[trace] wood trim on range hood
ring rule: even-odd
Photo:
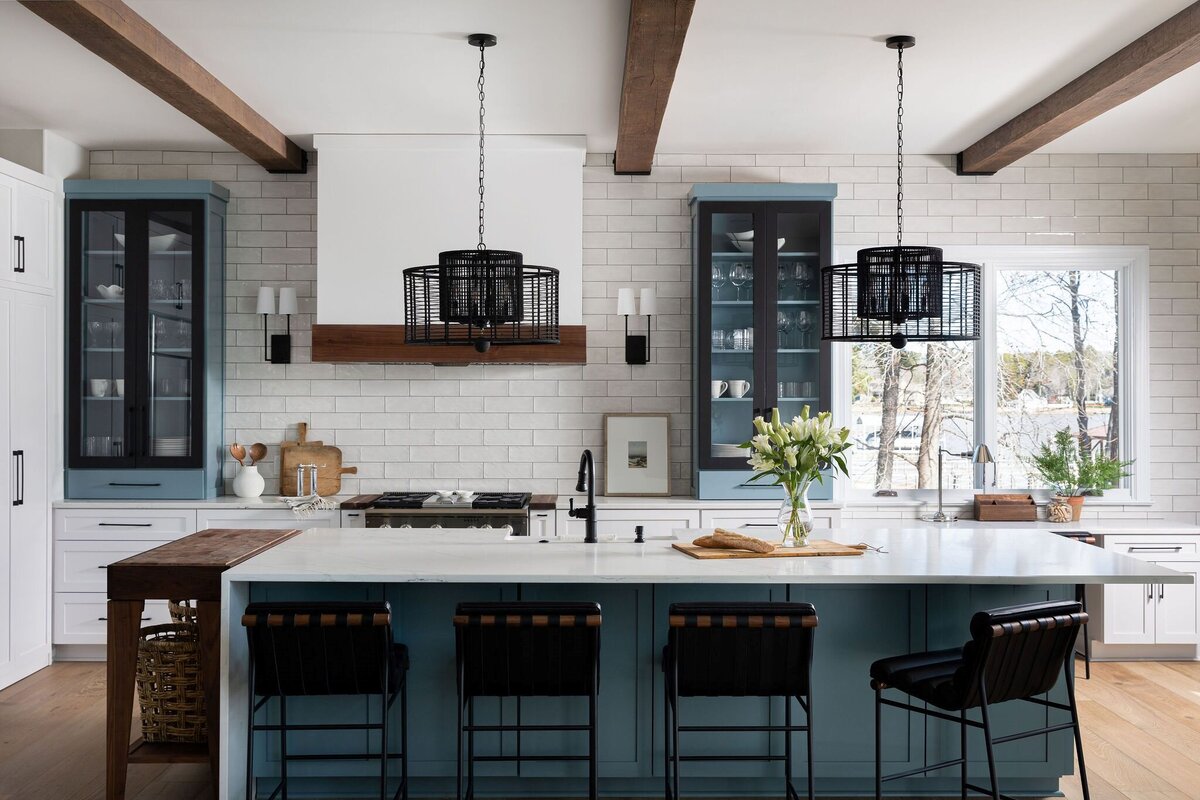
[[[468,345],[406,345],[403,325],[314,324],[312,328],[312,362],[317,363],[367,363],[460,365],[479,364],[586,364],[587,338],[586,326],[580,325],[565,325],[560,327],[560,343],[556,345],[538,344],[511,345],[495,344],[488,352],[480,353]]]

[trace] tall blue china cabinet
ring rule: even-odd
[[[781,488],[747,483],[752,474],[746,462],[747,452],[737,447],[753,435],[752,421],[757,415],[769,416],[775,407],[786,420],[799,414],[806,404],[813,413],[829,408],[829,348],[821,342],[820,268],[830,263],[832,236],[832,204],[837,188],[834,184],[695,184],[690,195],[694,276],[693,305],[693,492],[700,499],[783,499]],[[830,483],[813,486],[810,499],[829,499]]]
[[[220,495],[223,430],[224,332],[224,278],[228,189],[207,181],[78,180],[65,182],[68,280],[66,295],[66,380],[65,493],[68,498],[107,499],[203,499]]]

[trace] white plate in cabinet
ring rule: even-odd
[[[298,516],[286,508],[264,510],[237,510],[219,509],[211,510],[201,509],[198,513],[198,530],[213,528],[280,529],[284,530],[319,528],[340,528],[340,510],[331,510],[319,511],[307,517]]]
[[[53,643],[57,645],[102,645],[106,643],[107,633],[107,599],[104,593],[56,593],[54,601],[54,616]],[[142,627],[170,623],[170,617],[165,600],[146,601],[140,623]]]
[[[778,508],[771,509],[756,508],[743,510],[702,510],[701,515],[701,528],[723,528],[770,540],[777,535],[781,536],[777,522]],[[826,509],[817,509],[812,511],[814,528],[827,529],[834,527],[834,511]]]
[[[681,528],[694,528],[699,526],[700,514],[698,510],[692,509],[666,510],[610,509],[600,507],[596,514],[596,527],[598,536],[616,535],[618,541],[634,541],[635,525],[643,525],[645,538],[667,538],[673,535],[674,530]],[[569,517],[567,511],[559,509],[557,513],[556,536],[582,537],[585,532],[585,524],[583,520]]]
[[[140,541],[64,540],[55,548],[54,592],[107,592],[107,565],[169,542],[166,541],[144,542]]]
[[[170,541],[197,531],[197,514],[195,510],[152,510],[132,509],[59,509],[54,512],[54,531],[56,540],[98,540],[113,539],[133,541]]]

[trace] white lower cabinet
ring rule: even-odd
[[[1103,643],[1113,645],[1194,645],[1200,642],[1200,600],[1195,582],[1188,584],[1108,584],[1103,587],[1102,629]],[[1200,575],[1200,540],[1196,537],[1178,536],[1158,538],[1108,536],[1105,542],[1105,549],[1192,575],[1194,582]]]
[[[54,528],[52,638],[54,646],[69,646],[59,652],[59,657],[78,658],[102,658],[107,628],[107,565],[178,539],[205,528],[304,529],[315,527],[340,527],[342,512],[335,510],[318,512],[309,517],[298,517],[285,507],[274,507],[247,509],[211,508],[198,503],[196,508],[156,508],[135,506],[71,507],[55,509],[53,517]],[[142,626],[170,623],[166,600],[147,601]]]
[[[642,525],[645,538],[669,538],[677,528],[697,528],[700,523],[700,511],[696,509],[665,510],[661,509],[612,509],[600,507],[596,515],[597,536],[603,541],[605,537],[614,536],[620,541],[632,541],[635,536],[635,526]],[[569,517],[567,510],[558,509],[557,514],[557,536],[583,537],[586,525],[583,520]]]

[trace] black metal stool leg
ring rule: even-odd
[[[993,743],[989,717],[986,690],[981,681],[980,690],[980,705],[990,779],[991,793],[993,800],[1001,800],[996,769]]]
[[[464,726],[464,705],[465,701],[462,696],[462,682],[460,676],[459,687],[457,718],[458,718],[457,733],[456,788],[456,796],[457,800],[463,800],[463,748]]]
[[[968,791],[967,787],[968,781],[968,763],[967,712],[965,708],[960,712],[960,754],[962,761],[960,769],[961,777],[961,800],[967,800]]]
[[[1090,680],[1091,654],[1091,645],[1089,631],[1089,623],[1085,622],[1082,627],[1082,632],[1084,640],[1085,679]],[[1086,586],[1080,585],[1078,591],[1078,599],[1081,604],[1082,610],[1085,614],[1087,613],[1086,590]]]
[[[474,707],[475,699],[473,697],[468,699],[467,704],[467,718],[468,722],[467,741],[467,800],[473,800],[474,796]]]
[[[380,762],[380,800],[388,800],[387,789],[388,767],[388,720],[389,712],[387,685],[385,675],[384,690],[381,694]]]
[[[255,800],[254,761],[254,736],[255,696],[254,689],[253,666],[251,666],[251,677],[248,692],[249,697],[248,710],[248,723],[246,767],[246,800]]]
[[[407,709],[407,674],[402,677],[400,701],[401,705],[401,771],[402,789],[401,796],[404,800],[408,800],[408,748],[407,725],[408,720]]]
[[[1090,800],[1090,796],[1079,721],[1074,688],[1072,677],[1064,664],[1064,677],[1068,695],[1076,752],[1079,764],[1079,768],[1081,788],[1084,800]]]
[[[279,698],[280,712],[280,760],[281,778],[282,800],[288,800],[287,744],[286,696],[281,695]]]
[[[881,734],[882,690],[878,685],[875,690],[875,796],[876,800],[881,800],[882,796],[882,766],[881,743]]]
[[[808,800],[815,800],[814,754],[813,701],[811,689],[806,699],[806,717],[807,761],[808,789]]]
[[[598,796],[597,739],[597,695],[594,688],[589,697],[589,796],[590,800],[597,800]]]
[[[792,725],[792,718],[791,697],[785,697],[785,729],[784,733],[785,771],[785,799],[792,800],[794,791],[792,777],[793,773],[792,756],[792,733],[790,729]]]
[[[679,718],[680,714],[677,675],[676,680],[673,684],[671,695],[673,712],[672,717],[672,796],[675,800],[679,800],[680,765],[679,724]]]
[[[670,768],[671,762],[671,753],[670,746],[672,729],[670,715],[671,711],[668,687],[664,686],[663,699],[664,704],[663,715],[663,739],[664,797],[668,800],[673,800],[671,774]]]

